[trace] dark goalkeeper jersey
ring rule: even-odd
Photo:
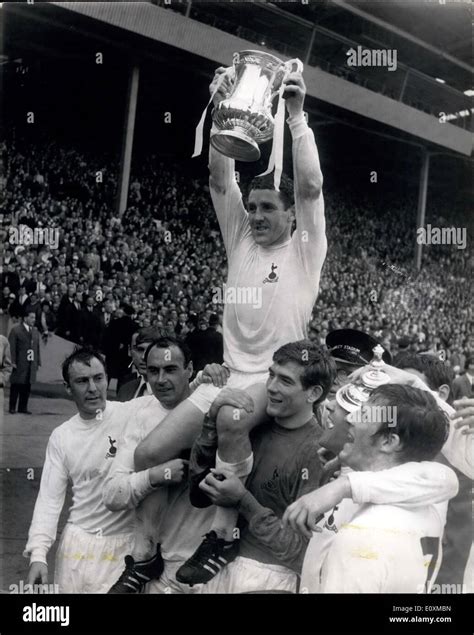
[[[256,560],[263,563],[285,565],[300,574],[302,564],[308,540],[290,528],[282,529],[279,523],[286,508],[299,497],[317,488],[320,483],[322,467],[317,451],[320,447],[318,441],[322,430],[314,417],[301,428],[289,430],[274,423],[260,426],[252,433],[252,444],[254,456],[254,466],[245,486],[263,507],[253,515],[249,523],[242,521],[240,556]]]

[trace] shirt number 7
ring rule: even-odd
[[[436,537],[424,537],[420,539],[423,555],[432,555],[430,562],[428,566],[427,575],[424,592],[428,594],[431,587],[432,579],[435,567],[438,561],[440,546],[440,539]]]

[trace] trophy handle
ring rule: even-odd
[[[302,72],[303,70],[303,65],[302,61],[298,58],[293,58],[295,59],[288,60],[284,65],[287,73],[296,72]],[[297,68],[293,69],[293,65],[297,66],[295,67]]]
[[[227,67],[225,71],[222,74],[218,87],[224,82],[225,76],[229,79],[231,83],[231,87],[229,91],[225,91],[225,98],[227,99],[231,96],[233,88],[234,88],[234,83],[236,74],[235,63],[233,66]]]
[[[303,72],[303,64],[299,58],[295,58],[285,62],[283,65],[284,71],[284,75],[282,81],[283,82],[291,72]],[[271,101],[280,93],[280,89],[273,92],[271,96]],[[295,66],[295,68],[292,67]]]

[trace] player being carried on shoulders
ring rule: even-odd
[[[263,300],[257,304],[224,304],[224,360],[231,373],[226,386],[247,392],[253,401],[253,413],[238,411],[230,406],[221,407],[215,422],[207,418],[203,427],[203,419],[219,392],[217,387],[201,386],[161,422],[138,447],[135,454],[136,469],[143,469],[177,457],[183,449],[191,447],[199,434],[197,449],[191,459],[191,495],[193,504],[201,507],[212,503],[197,486],[215,465],[246,479],[252,470],[253,458],[248,432],[265,420],[266,394],[265,385],[274,350],[287,343],[307,338],[307,327],[318,292],[321,271],[327,251],[321,169],[314,136],[305,119],[303,109],[306,89],[301,72],[292,72],[286,78],[284,95],[289,116],[287,120],[292,136],[293,170],[294,182],[283,173],[279,191],[275,190],[272,175],[255,178],[251,183],[246,208],[235,177],[235,162],[210,148],[210,191],[228,257],[228,276],[225,288],[256,288]],[[236,510],[218,508],[210,531],[192,558],[193,565],[178,572],[178,581],[190,584],[205,583],[219,571],[209,564],[209,543],[221,567],[236,558],[238,551],[233,540],[237,517]],[[231,81],[227,76],[214,97],[214,106],[223,99]],[[225,68],[218,68],[210,88],[212,94]],[[296,219],[296,230],[292,231]]]

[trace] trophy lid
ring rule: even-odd
[[[383,370],[385,363],[382,358],[384,350],[379,344],[372,349],[374,355],[370,363],[371,369],[364,373],[361,378],[363,385],[372,390],[378,386],[389,382],[390,378]]]

